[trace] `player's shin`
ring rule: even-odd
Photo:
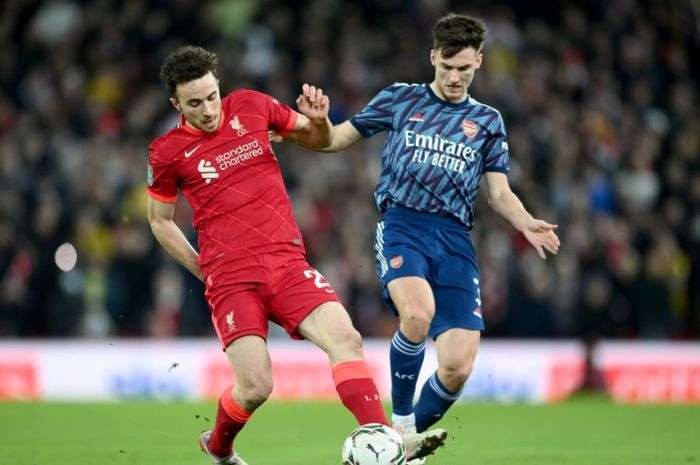
[[[337,363],[332,367],[332,372],[337,391],[342,402],[354,416],[359,424],[375,423],[388,424],[378,391],[364,360],[352,360]]]
[[[232,453],[234,439],[246,424],[252,414],[236,403],[232,395],[232,386],[229,386],[222,394],[219,400],[215,426],[213,430],[209,444],[209,448],[211,452],[220,457],[229,457]]]
[[[390,351],[390,364],[392,384],[391,390],[393,410],[392,423],[400,423],[402,418],[410,417],[413,412],[413,401],[417,380],[424,359],[425,347],[425,342],[415,343],[409,340],[401,331],[397,331],[392,340]]]
[[[434,373],[426,382],[421,391],[420,398],[414,408],[415,410],[416,428],[419,433],[426,430],[440,419],[453,403],[460,397],[461,391],[455,392],[449,391],[438,378],[437,373]]]

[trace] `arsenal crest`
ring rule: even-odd
[[[397,269],[401,267],[403,263],[403,258],[400,254],[399,256],[393,257],[389,262],[391,267],[395,269]]]
[[[469,139],[471,139],[475,137],[478,131],[478,127],[477,124],[470,120],[465,120],[462,124],[461,126],[464,133]]]

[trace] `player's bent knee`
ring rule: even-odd
[[[456,390],[462,387],[466,382],[472,372],[473,364],[470,360],[462,363],[449,363],[439,367],[439,373],[441,380],[453,390]]]
[[[268,399],[272,392],[272,381],[267,384],[250,386],[246,389],[242,389],[242,394],[245,399],[248,403],[253,405],[257,407],[263,403]]]
[[[238,387],[244,399],[251,404],[257,406],[263,403],[268,399],[272,392],[273,386],[273,382],[271,376],[263,374],[257,376],[253,374],[252,376],[247,376],[245,380],[239,380]]]
[[[433,315],[429,312],[423,310],[413,309],[409,309],[405,312],[402,312],[401,317],[401,323],[409,328],[410,332],[423,338],[427,335],[432,321]],[[412,335],[408,334],[406,335],[410,337]]]
[[[336,333],[337,338],[334,341],[334,352],[338,352],[337,359],[354,359],[362,356],[362,339],[360,333],[351,325],[347,325],[338,329]]]
[[[360,334],[354,327],[350,326],[344,330],[343,340],[348,350],[355,352],[362,353],[362,339]]]

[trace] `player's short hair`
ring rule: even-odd
[[[160,78],[164,83],[172,96],[176,96],[176,88],[178,84],[189,82],[202,77],[210,71],[216,78],[219,60],[216,54],[198,46],[188,45],[177,48],[169,55],[161,67],[160,72]]]
[[[441,52],[442,56],[446,58],[450,58],[460,52],[463,48],[473,47],[476,51],[480,50],[484,42],[487,30],[485,24],[482,20],[461,14],[450,13],[438,20],[433,27],[433,48]]]

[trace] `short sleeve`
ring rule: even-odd
[[[509,154],[509,150],[506,131],[502,117],[499,112],[491,128],[488,141],[486,145],[486,151],[483,169],[484,172],[490,171],[501,172],[506,174],[510,171]]]
[[[175,203],[177,196],[177,188],[178,182],[173,163],[168,163],[158,157],[157,152],[151,148],[149,148],[148,164],[147,169],[147,193],[153,198],[165,203]]]
[[[262,99],[268,120],[269,128],[274,130],[281,135],[285,135],[294,129],[296,123],[297,113],[290,107],[280,102],[275,98],[263,93],[257,93],[258,97]]]
[[[351,117],[350,122],[361,133],[363,137],[367,138],[379,132],[385,131],[393,128],[394,104],[394,93],[397,83],[379,92],[367,105],[363,110]]]

